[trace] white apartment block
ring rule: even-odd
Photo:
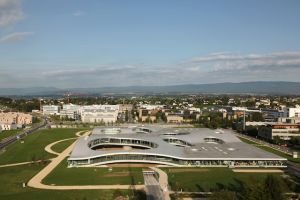
[[[43,111],[43,115],[59,115],[60,113],[60,106],[54,105],[45,105],[42,107]]]
[[[272,140],[276,136],[280,137],[281,139],[288,140],[292,137],[298,137],[300,136],[300,132],[299,125],[295,124],[290,124],[272,123],[274,124],[269,124],[265,126],[260,127],[258,131],[258,136],[259,136],[266,139]]]
[[[81,120],[82,122],[87,123],[101,123],[101,122],[105,123],[109,123],[116,122],[118,117],[119,109],[119,105],[93,105],[89,106],[82,106],[80,110]]]
[[[300,106],[298,105],[294,108],[287,108],[286,113],[286,117],[300,117]]]
[[[70,104],[66,104],[62,106],[64,107],[63,108],[60,112],[60,117],[63,118],[75,119],[79,119],[79,114],[81,107],[80,105]]]

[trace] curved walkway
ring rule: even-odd
[[[57,144],[58,143],[69,140],[78,138],[76,137],[72,137],[74,138],[69,138],[61,140],[48,144],[44,149],[45,151],[51,154],[58,155],[61,153],[56,152],[51,149],[52,147],[53,146]]]
[[[151,169],[158,173],[159,175],[159,183],[161,188],[163,192],[164,198],[162,199],[166,200],[170,200],[168,185],[168,177],[167,173],[160,169],[155,167],[150,167],[150,169]]]
[[[135,189],[139,190],[144,189],[144,185],[81,185],[67,186],[63,186],[47,185],[42,183],[42,180],[61,162],[70,154],[76,142],[76,141],[73,143],[55,158],[44,168],[29,181],[27,185],[31,187],[40,189],[61,190],[74,190],[95,189]],[[81,136],[86,136],[91,132],[87,131],[86,133]]]
[[[76,136],[81,137],[81,136],[85,136],[91,133],[91,131],[88,131],[89,132],[82,135],[81,134],[85,132],[87,131],[85,131],[80,131],[76,133]]]

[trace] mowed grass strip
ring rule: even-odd
[[[138,184],[143,184],[144,180],[143,179],[142,168],[118,167],[113,167],[111,171],[107,168],[101,167],[97,167],[67,168],[67,161],[65,158],[42,182],[49,185],[53,184],[56,185],[112,185],[116,184],[125,185],[135,184],[140,185]],[[126,173],[126,176],[121,175]]]
[[[31,161],[48,159],[56,156],[48,153],[44,149],[47,145],[53,142],[63,139],[75,137],[75,133],[83,129],[44,129],[39,131],[25,137],[24,139],[24,143],[21,143],[21,141],[18,141],[8,146],[5,151],[0,152],[0,164],[7,164],[14,163]]]
[[[58,153],[61,153],[62,152],[74,142],[78,139],[75,138],[73,139],[72,139],[60,142],[56,144],[51,147],[52,150]]]
[[[171,172],[174,171],[174,168],[161,168],[168,173],[169,183],[173,191],[179,191],[182,189],[183,191],[200,192],[207,192],[224,187],[228,187],[231,185],[238,185],[239,181],[245,182],[249,181],[253,181],[257,182],[264,181],[267,175],[281,176],[281,173],[234,173],[231,169],[227,168],[205,168],[204,167],[205,171],[196,172],[190,171],[188,167],[186,172],[182,171],[173,173]]]
[[[266,151],[277,155],[287,159],[292,162],[300,163],[300,158],[293,158],[292,156],[285,153],[269,147],[264,145],[262,145],[253,141],[240,137],[238,137],[242,142],[253,145],[261,149]]]
[[[15,130],[5,130],[1,132],[0,133],[0,141],[4,139],[9,137],[14,136],[24,131],[23,129],[19,129]]]
[[[11,200],[31,200],[35,199],[52,200],[81,200],[85,199],[92,200],[103,200],[114,199],[119,196],[127,196],[131,199],[146,199],[145,194],[139,191],[125,190],[44,190],[36,189],[28,187],[23,188],[22,184],[27,182],[40,170],[45,167],[45,165],[37,164],[33,164],[31,165],[26,165],[11,167],[4,168],[0,168],[0,175],[1,179],[0,184],[0,199]]]

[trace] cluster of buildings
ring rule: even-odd
[[[159,117],[163,118],[165,122],[170,123],[187,123],[198,120],[201,114],[201,112],[200,108],[197,108],[193,107],[193,104],[184,104],[179,106],[174,109],[170,109],[168,106],[164,105],[158,105],[140,104],[138,107],[138,118],[137,120],[141,122],[157,122]],[[161,115],[157,114],[160,113]]]
[[[55,115],[60,116],[60,118],[76,120],[79,120],[84,123],[115,123],[118,119],[120,117],[126,112],[131,112],[132,108],[132,105],[125,104],[115,105],[84,105],[84,106],[72,104],[66,104],[61,107],[57,105],[43,105],[42,110],[44,115]]]
[[[13,130],[18,128],[22,128],[25,125],[31,124],[32,122],[32,115],[24,113],[16,112],[1,112],[0,115],[0,132],[4,130]]]

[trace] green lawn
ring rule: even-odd
[[[263,146],[253,141],[243,138],[239,137],[240,140],[244,142],[255,146],[259,148],[272,153],[287,159],[292,162],[300,163],[300,158],[294,158],[291,156],[287,154],[277,150],[269,147],[267,146]]]
[[[234,173],[231,169],[227,168],[203,168],[203,171],[197,172],[169,172],[168,168],[161,168],[168,173],[169,183],[172,189],[178,191],[182,189],[184,191],[205,191],[205,192],[221,188],[225,186],[226,187],[238,185],[239,181],[244,181],[242,182],[250,181],[254,181],[256,182],[263,181],[269,173]],[[275,176],[280,176],[281,174],[276,173]],[[171,170],[175,168],[170,168]]]
[[[44,147],[47,145],[58,140],[74,137],[76,132],[83,129],[43,129],[24,138],[24,143],[21,143],[21,141],[18,141],[12,144],[7,147],[5,152],[0,152],[0,164],[5,164],[12,163],[23,162],[42,159],[48,159],[56,156],[45,152]]]
[[[22,185],[23,182],[28,182],[32,176],[42,169],[45,166],[41,165],[33,164],[35,165],[27,165],[12,167],[4,168],[0,168],[0,175],[1,179],[0,184],[0,199],[11,200],[30,200],[34,199],[53,200],[104,200],[113,199],[121,195],[125,196],[129,195],[130,199],[146,199],[145,194],[137,191],[125,190],[41,190],[27,187],[23,188]],[[135,198],[131,197],[135,193]]]
[[[77,140],[75,139],[71,139],[69,140],[63,141],[56,144],[51,147],[52,150],[58,153],[61,153],[63,151],[75,141]]]
[[[16,130],[7,130],[0,132],[0,142],[3,138],[4,139],[8,137],[16,135],[22,132],[24,130],[22,129],[18,129]]]
[[[112,168],[112,171],[109,171],[108,168],[91,167],[85,168],[86,167],[80,168],[67,168],[67,162],[68,161],[64,160],[42,181],[46,184],[65,185],[85,185],[116,184],[126,185],[129,184],[143,184],[142,168],[136,168],[116,167]]]

